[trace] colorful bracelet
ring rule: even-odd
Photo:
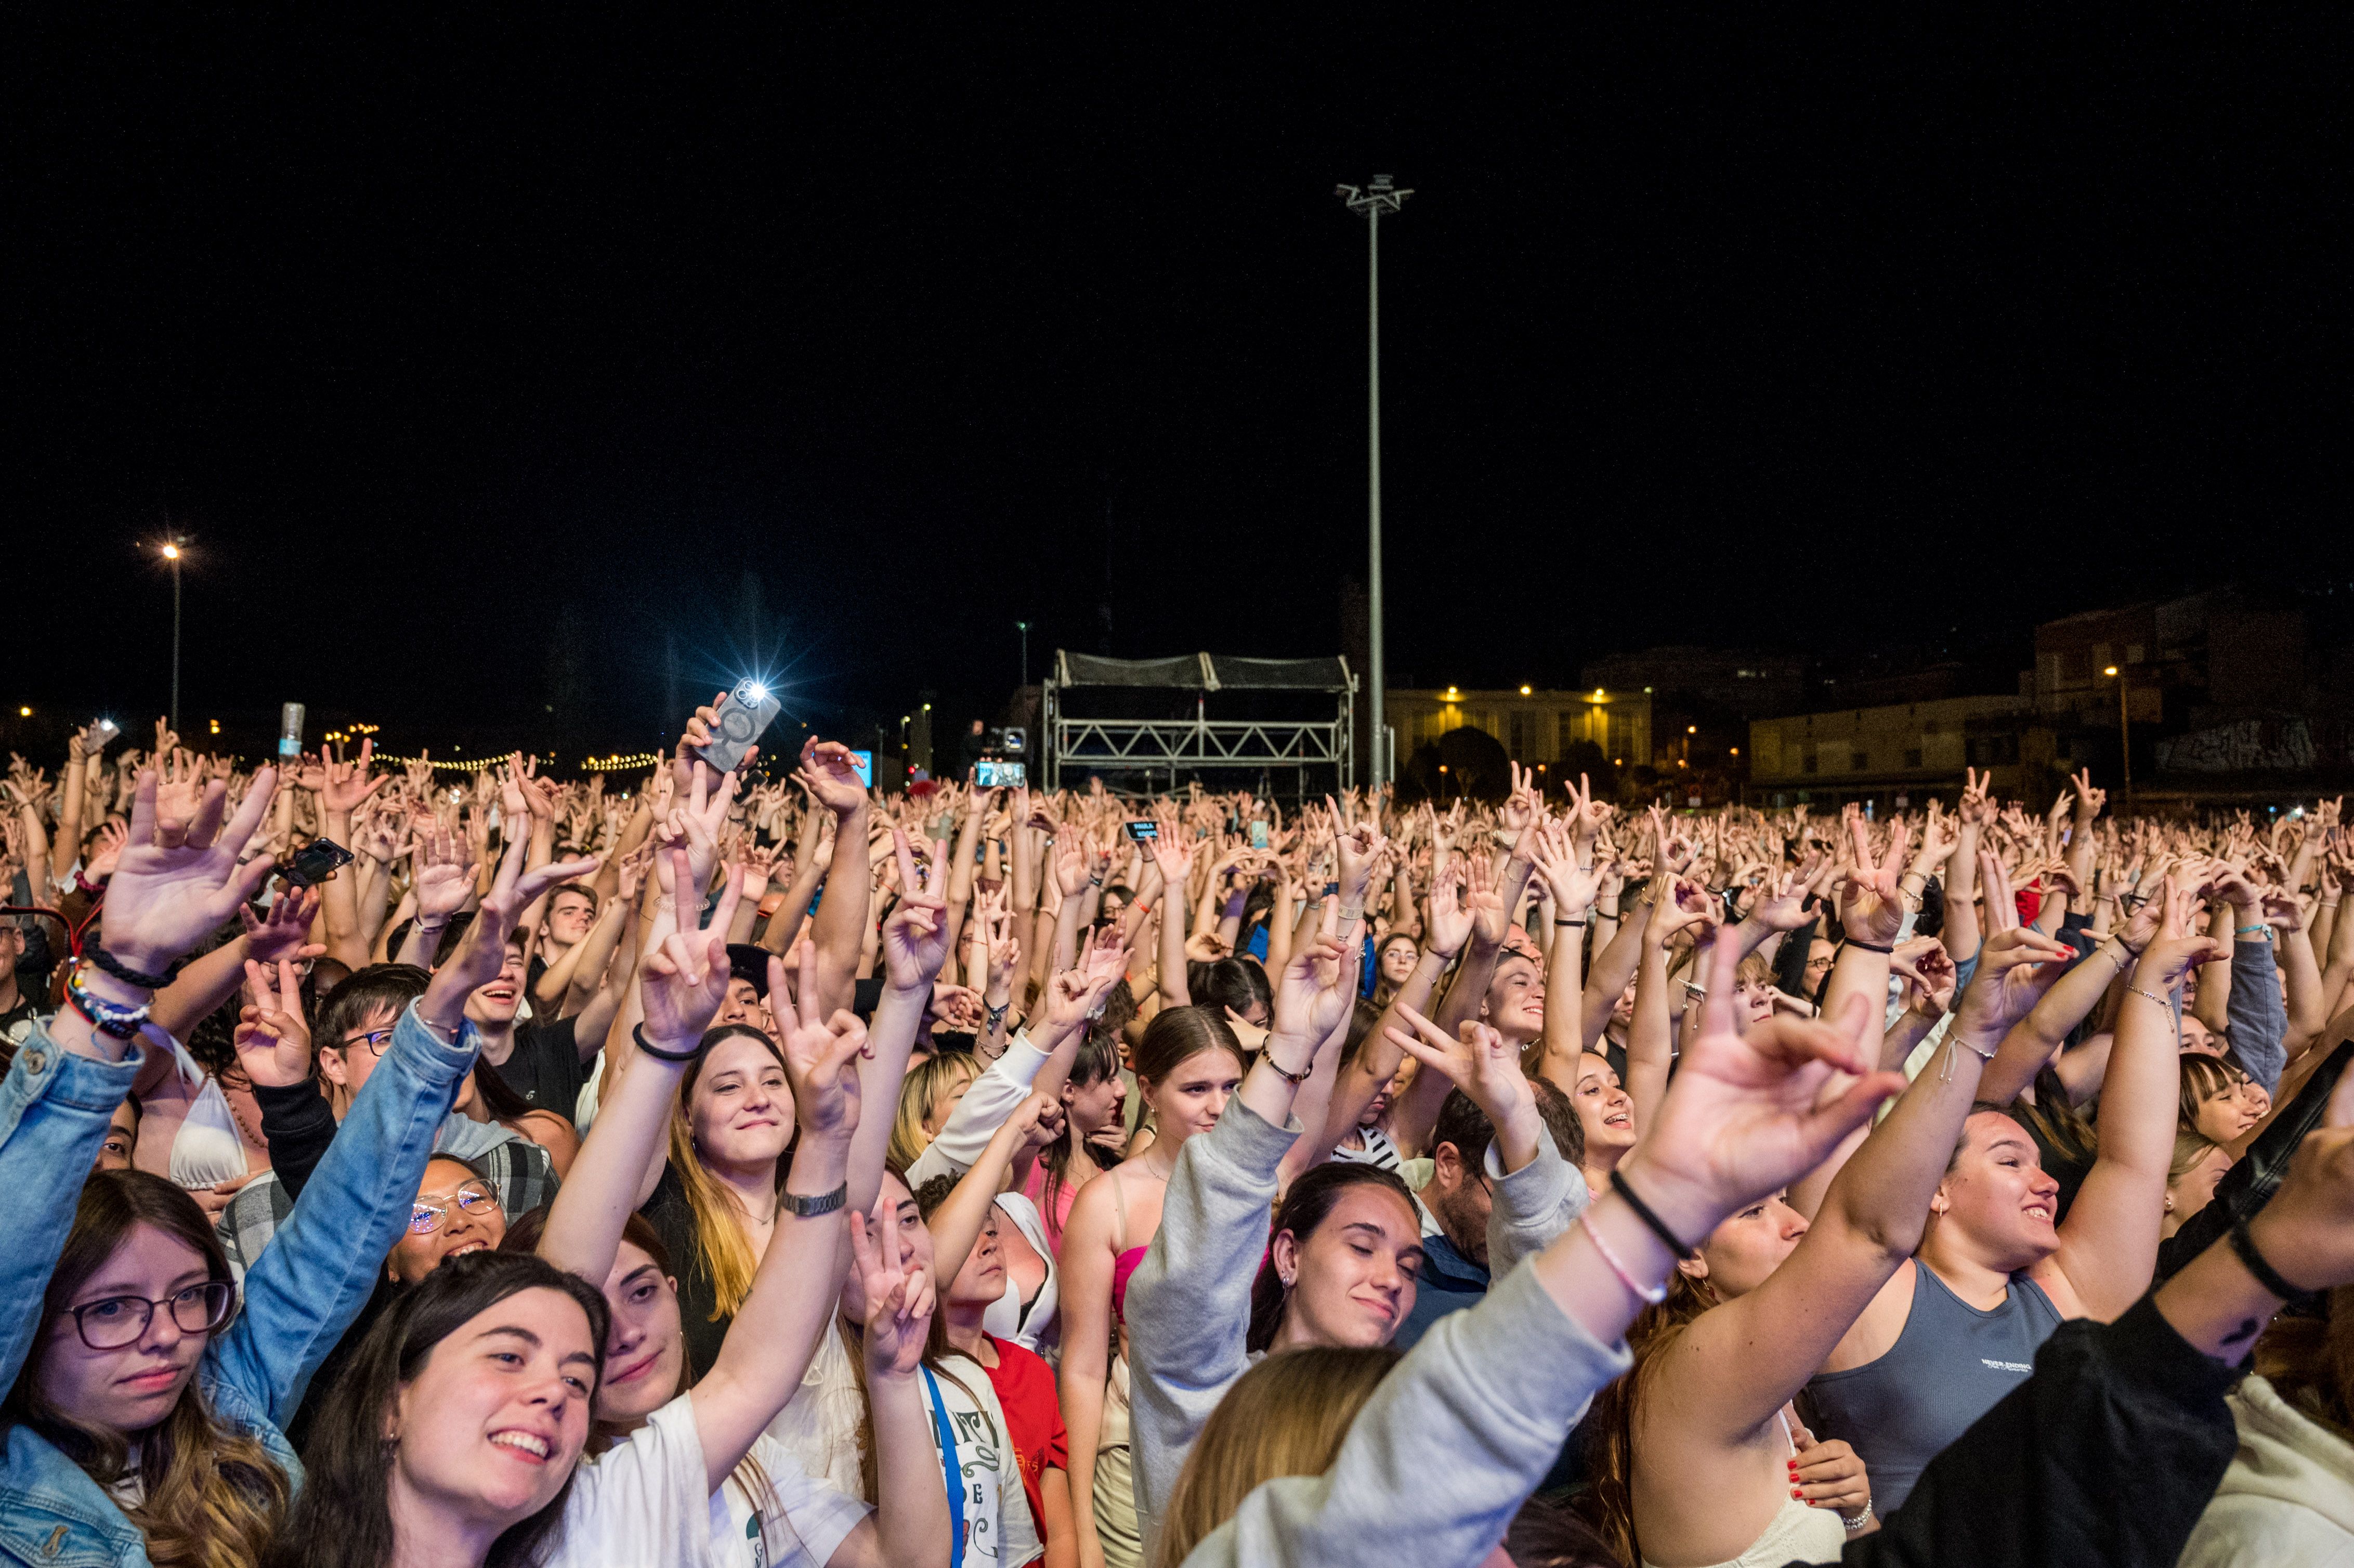
[[[147,1003],[129,1008],[98,997],[89,990],[78,970],[69,976],[66,990],[67,1001],[100,1032],[116,1039],[128,1040],[137,1036],[149,1019],[152,1009]]]

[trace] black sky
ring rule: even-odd
[[[392,745],[539,741],[560,698],[578,739],[626,747],[662,733],[666,637],[695,684],[742,664],[737,607],[752,573],[804,715],[836,724],[938,691],[946,714],[996,706],[1016,677],[1015,619],[1031,619],[1033,671],[1057,643],[1092,649],[1119,652],[1330,652],[1339,645],[1339,579],[1363,562],[1364,236],[1330,188],[1386,171],[1418,193],[1384,238],[1391,669],[1429,682],[1569,683],[1590,655],[1671,640],[1841,649],[1902,640],[2020,642],[2035,618],[2232,575],[2344,571],[2349,53],[2338,30],[2202,31],[2121,11],[2061,26],[2010,18],[1878,33],[1776,22],[1671,31],[1363,30],[1370,13],[1278,31],[1234,16],[1172,23],[896,16],[861,28],[761,8],[714,19],[250,12],[7,13],[5,309],[12,701],[156,712],[167,677],[168,588],[134,549],[169,520],[193,533],[186,711],[261,714],[287,696],[383,724]]]

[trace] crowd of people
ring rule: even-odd
[[[265,767],[82,731],[55,776],[18,757],[7,779],[0,935],[0,1187],[23,1202],[7,1225],[0,1557],[28,1563],[476,1568],[482,1564],[1324,1565],[2274,1563],[2354,1558],[2354,921],[2338,917],[2354,856],[2334,803],[2284,816],[2115,821],[2087,775],[2039,812],[1967,787],[1915,812],[1628,810],[1525,777],[1500,803],[1405,804],[1384,790],[1284,804],[1236,791],[1138,798],[925,781],[891,797],[868,789],[843,746],[812,740],[773,781],[705,762],[720,715],[703,707],[650,776],[557,781],[520,757],[466,775],[332,753]]]

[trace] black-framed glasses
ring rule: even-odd
[[[408,1230],[412,1235],[429,1234],[440,1229],[452,1207],[473,1218],[481,1219],[501,1212],[497,1198],[478,1186],[467,1185],[451,1193],[447,1203],[437,1204],[420,1197],[413,1204]]]
[[[342,1047],[347,1050],[363,1044],[367,1045],[372,1054],[381,1056],[396,1030],[388,1027],[347,1036],[341,1043]]]
[[[208,1281],[186,1288],[168,1298],[154,1300],[133,1297],[111,1298],[69,1308],[80,1338],[88,1348],[103,1351],[122,1348],[136,1344],[145,1335],[157,1306],[168,1308],[176,1326],[186,1333],[209,1333],[228,1322],[235,1305],[235,1287],[228,1281]]]

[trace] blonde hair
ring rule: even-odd
[[[1252,1490],[1267,1480],[1288,1476],[1320,1475],[1331,1466],[1351,1425],[1383,1378],[1403,1357],[1392,1348],[1310,1347],[1269,1356],[1246,1372],[1221,1400],[1187,1456],[1165,1512],[1155,1558],[1155,1568],[1178,1568],[1200,1542],[1235,1515]]]
[[[750,1219],[733,1192],[709,1175],[695,1145],[690,1107],[695,1085],[713,1051],[706,1048],[688,1068],[673,1102],[669,1150],[670,1167],[676,1173],[695,1222],[696,1255],[712,1285],[715,1303],[709,1320],[718,1322],[734,1316],[748,1297],[758,1261],[744,1231]],[[774,1043],[760,1032],[745,1025],[725,1025],[703,1037],[706,1047],[737,1035],[758,1040],[782,1066],[782,1057]],[[781,1193],[790,1168],[790,1154],[777,1161],[775,1183]]]
[[[886,1154],[890,1162],[903,1168],[911,1166],[934,1138],[927,1126],[960,1088],[968,1088],[980,1073],[979,1062],[970,1052],[941,1053],[910,1066],[904,1076]]]

